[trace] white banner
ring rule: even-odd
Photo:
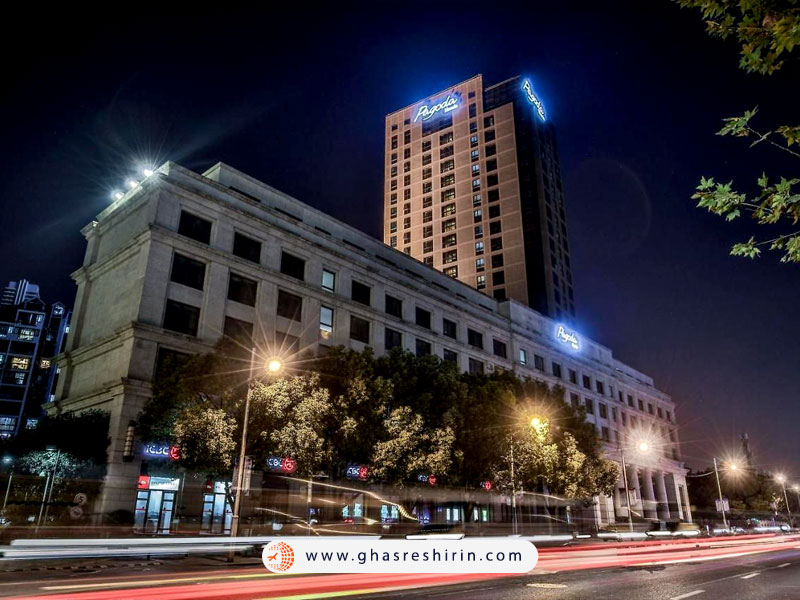
[[[299,539],[286,538],[266,544],[262,554],[263,563],[270,571],[279,573],[526,573],[536,566],[539,554],[533,544],[525,540],[512,538],[473,538],[457,540],[440,540],[434,539],[412,540],[339,539],[335,538]]]

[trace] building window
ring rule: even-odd
[[[489,218],[492,219],[496,218],[500,216],[500,206],[497,204],[489,206]]]
[[[475,118],[477,113],[477,107],[476,103],[473,103],[469,105],[469,118]]]
[[[452,131],[440,135],[439,140],[439,144],[442,145],[449,143],[453,141],[453,133]]]
[[[503,258],[503,254],[502,253],[500,254],[496,254],[491,256],[491,262],[492,268],[498,268],[503,267],[504,262]]]
[[[654,415],[654,409],[652,404],[650,403],[648,403],[648,413],[652,415],[653,413]]]
[[[470,357],[468,363],[468,370],[470,374],[479,374],[483,373],[483,362]]]
[[[496,221],[490,222],[489,227],[489,231],[490,235],[500,234],[501,230],[501,221],[497,220],[499,221]]]
[[[454,169],[454,160],[452,159],[448,159],[450,160],[445,161],[440,164],[440,173],[445,173]]]
[[[443,351],[443,359],[445,362],[458,363],[458,353],[449,349],[445,348]]]
[[[456,266],[451,266],[443,269],[442,272],[449,277],[454,278],[454,279],[458,277],[458,267]]]
[[[452,263],[457,261],[457,250],[453,250],[445,252],[444,251],[443,256],[442,260],[443,264],[447,264]]]
[[[487,275],[481,274],[477,276],[476,281],[476,287],[478,290],[485,289],[486,287],[486,276]]]
[[[433,257],[431,256],[427,256],[423,257],[423,264],[427,265],[428,266],[433,267]]]
[[[444,176],[440,178],[440,187],[444,188],[445,187],[451,186],[455,184],[455,174],[450,174]]]
[[[475,255],[479,255],[483,254],[484,250],[484,242],[480,241],[475,243]]]
[[[480,223],[482,219],[482,209],[477,209],[473,211],[473,221],[476,223]]]
[[[607,419],[608,416],[607,412],[607,408],[606,404],[602,403],[598,403],[599,413],[600,418]]]
[[[422,193],[424,194],[431,193],[432,189],[432,182],[428,181],[427,181],[422,184]]]
[[[193,336],[197,335],[200,311],[199,308],[188,305],[172,300],[167,300],[163,327],[169,330]]]
[[[258,283],[254,280],[233,273],[229,273],[228,299],[250,306],[255,306]]]
[[[580,400],[578,394],[572,393],[570,393],[570,398],[572,406],[577,409],[578,408],[580,404]]]
[[[397,200],[397,195],[396,193],[392,193],[390,196],[390,203],[392,204],[396,204]]]
[[[454,149],[452,145],[448,146],[447,146],[440,149],[440,159],[448,158],[454,154]]]
[[[422,158],[422,164],[423,166],[431,164],[432,160],[432,158],[431,154],[424,154]]]
[[[442,323],[442,331],[444,336],[454,339],[457,339],[457,326],[456,322],[443,318]]]
[[[404,173],[406,173],[410,172],[411,168],[411,163],[407,161],[405,163],[404,161],[403,169]]]
[[[422,147],[421,145],[422,152],[426,152],[430,150],[431,148],[431,141],[430,139],[422,141]]]
[[[472,174],[474,176],[476,176],[480,174],[480,165],[478,164],[473,164],[471,168]]]
[[[500,250],[503,248],[502,237],[495,237],[497,238],[492,238],[490,241],[490,248],[492,252]]]
[[[473,179],[472,184],[472,189],[474,190],[476,190],[480,189],[480,185],[481,183],[480,178],[476,178],[478,179]]]
[[[253,324],[245,321],[226,316],[224,322],[224,326],[223,333],[225,338],[235,341],[245,347],[252,346]]]
[[[198,261],[180,254],[176,253],[173,256],[173,260],[170,280],[176,283],[190,287],[195,289],[202,290],[204,286],[205,271],[206,267],[205,263]]]
[[[488,116],[484,117],[484,127],[486,128],[493,127],[495,124],[495,120],[493,115]]]
[[[31,358],[27,357],[11,356],[9,363],[11,369],[24,371],[30,367]]]
[[[441,207],[441,214],[443,218],[455,214],[456,210],[455,202]]]
[[[393,164],[397,163],[397,153],[392,153],[391,156],[391,164]]]
[[[333,331],[333,322],[334,312],[332,308],[324,306],[320,306],[320,321],[319,325],[322,337],[327,339]]]
[[[471,151],[471,160],[474,161],[478,161],[480,157],[480,152],[477,148],[472,150]]]
[[[417,338],[415,344],[416,356],[418,357],[427,356],[431,354],[432,348],[431,343]]]
[[[496,158],[491,160],[487,160],[486,163],[486,168],[487,172],[489,172],[497,170],[497,162]]]
[[[427,241],[423,241],[423,253],[429,253],[433,251],[433,240],[425,240]]]
[[[395,219],[397,216],[397,208],[396,206],[392,206],[391,208],[390,206],[390,219]]]
[[[554,376],[560,378],[562,377],[562,369],[560,364],[558,363],[553,362],[552,365],[552,371]]]
[[[536,354],[534,354],[534,366],[536,370],[543,371],[545,370],[545,362],[543,357]]]
[[[424,208],[428,208],[432,206],[432,198],[431,196],[427,196],[423,198],[423,202],[422,207]]]
[[[404,133],[404,144],[409,144],[411,141],[411,132],[410,130],[406,130]]]
[[[281,273],[302,281],[304,280],[305,260],[285,252],[282,252],[280,269]]]
[[[572,369],[568,369],[568,376],[570,383],[575,384],[577,384],[577,373],[576,371]]]
[[[386,351],[389,351],[396,347],[402,347],[402,333],[389,328],[385,328],[384,333],[384,347]]]
[[[333,272],[323,268],[322,274],[321,287],[325,290],[330,292],[334,292],[335,288],[336,274]]]
[[[390,182],[390,188],[393,192],[394,191],[397,189],[397,180],[395,179],[391,179]]]
[[[442,191],[441,194],[441,201],[444,202],[449,201],[455,199],[456,195],[455,189],[447,189],[449,190]]]
[[[623,412],[621,414],[621,418],[622,424],[623,426],[627,426],[627,413]]]
[[[487,157],[496,155],[496,148],[495,144],[490,144],[485,147],[485,153]],[[488,161],[487,164],[488,166]]]
[[[606,442],[610,442],[611,441],[608,427],[603,426],[601,429],[601,436],[602,440]]]
[[[496,356],[503,358],[507,358],[507,347],[506,343],[496,339],[493,339],[493,351]]]
[[[493,286],[504,285],[505,281],[504,271],[500,271],[498,272],[492,272],[492,278]]]
[[[291,354],[296,353],[299,349],[299,337],[280,331],[276,331],[275,338],[275,342],[277,347],[281,348],[282,352]]]
[[[638,409],[643,412],[644,412],[644,404],[642,400],[640,399],[637,400],[638,404]]]
[[[661,407],[657,407],[657,414],[659,418],[663,418],[663,412]]]
[[[411,179],[410,175],[404,175],[403,185],[405,186],[409,186],[411,183]]]
[[[261,247],[261,242],[255,240],[237,232],[234,233],[233,254],[236,256],[257,264],[260,263]]]
[[[427,223],[432,221],[432,211],[424,211],[423,213],[423,217],[422,221],[423,223]]]
[[[390,171],[390,177],[396,177],[398,172],[396,164],[395,166],[391,166]]]
[[[627,397],[628,406],[630,407],[634,407],[634,401],[633,396],[629,394]]]
[[[493,130],[489,130],[485,131],[484,136],[485,142],[490,142],[494,140],[495,140],[495,131],[492,129]]]
[[[617,422],[618,416],[618,412],[616,407],[612,407],[611,410],[612,421]]]
[[[456,234],[450,234],[443,237],[442,240],[442,247],[445,248],[457,245],[457,239]]]
[[[442,233],[446,233],[446,232],[456,230],[456,219],[452,218],[442,222],[441,227]]]
[[[475,239],[479,239],[483,237],[483,226],[481,225],[476,225],[474,228],[474,237]]]
[[[351,294],[351,299],[367,306],[371,305],[371,287],[354,280],[352,281]]]
[[[482,199],[481,194],[479,193],[477,194],[473,194],[473,207],[476,207],[481,205]]]
[[[528,357],[527,350],[525,349],[520,349],[519,352],[519,363],[524,366],[527,365],[528,361]]]
[[[392,248],[396,248],[397,244],[397,236],[391,236],[390,241],[390,245]]]
[[[597,392],[602,395],[604,395],[604,383],[596,380],[595,383]]]
[[[483,258],[477,258],[475,263],[476,267],[476,272],[483,272],[485,269],[485,259]]]
[[[584,401],[587,414],[594,414],[594,403],[592,399],[590,398],[585,398]]]
[[[423,238],[431,237],[433,234],[433,229],[432,225],[428,225],[423,227]]]
[[[478,126],[476,121],[470,121],[469,128],[470,133],[474,133],[478,131]]]
[[[589,376],[585,375],[582,376],[583,387],[587,389],[591,390],[591,380]]]
[[[493,291],[493,298],[499,301],[503,301],[506,300],[506,293],[504,288],[495,288]],[[495,278],[496,279],[493,274],[493,282]]]
[[[178,230],[179,234],[207,245],[210,244],[210,239],[212,222],[185,211],[181,211]]]
[[[404,217],[404,229],[406,229],[410,228],[411,224],[411,218],[409,217]]]
[[[302,297],[290,293],[283,290],[278,290],[277,315],[294,321],[301,321],[302,309]]]
[[[483,349],[483,334],[472,329],[468,329],[468,344],[473,347]]]
[[[397,149],[398,145],[398,138],[396,135],[391,137],[391,149]]]
[[[472,135],[470,138],[470,147],[474,147],[478,146],[479,140],[477,135]]]
[[[423,169],[422,174],[423,179],[428,179],[432,177],[432,169],[429,167]]]
[[[416,324],[427,329],[431,329],[431,315],[430,311],[423,309],[419,307],[416,307],[415,315],[416,317]]]
[[[350,339],[365,343],[369,343],[370,325],[369,321],[351,314],[350,321]]]
[[[402,300],[394,297],[387,294],[385,297],[385,312],[390,315],[398,318],[402,319]]]

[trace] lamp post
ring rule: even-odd
[[[13,478],[13,466],[9,469],[8,476],[7,487],[4,498],[2,509],[0,512],[0,516],[5,516],[5,512],[8,500],[12,482]],[[3,464],[8,465],[13,464],[13,458],[10,456],[4,456],[2,460]]]
[[[621,458],[622,475],[626,500],[628,522],[630,531],[633,532],[633,525],[631,504],[629,487],[628,482],[627,467],[624,448],[622,446],[618,446],[618,450]],[[646,441],[642,440],[637,444],[636,449],[642,453],[647,453],[650,449],[650,444]]]
[[[242,429],[242,434],[238,466],[235,485],[235,494],[230,537],[233,538],[237,536],[240,517],[241,493],[243,487],[244,473],[244,467],[246,456],[246,448],[248,428],[250,402],[252,393],[252,385],[255,363],[255,348],[251,349],[250,368],[250,376],[245,401],[245,406]],[[275,357],[266,362],[266,370],[272,374],[276,374],[281,371],[283,366],[282,362],[279,358]]]
[[[512,533],[517,536],[518,528],[516,498],[515,466],[514,453],[514,441],[513,432],[509,435],[510,447],[510,468],[512,492],[511,504],[512,520]],[[536,416],[531,418],[529,423],[531,428],[541,435],[548,425],[547,419]]]
[[[790,526],[792,521],[792,515],[789,507],[788,498],[785,485],[786,479],[785,475],[779,473],[776,477],[777,481],[781,484],[784,497],[786,504],[786,508]]]

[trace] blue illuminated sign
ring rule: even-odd
[[[452,92],[442,99],[429,105],[423,105],[419,107],[413,121],[416,122],[419,120],[426,121],[431,119],[439,113],[444,114],[454,111],[460,107],[461,99],[460,93],[456,92]]]
[[[559,342],[567,344],[574,350],[580,350],[580,344],[579,339],[576,333],[567,329],[562,325],[558,325],[556,331],[556,338]]]
[[[546,119],[546,117],[544,109],[543,104],[533,91],[531,82],[529,79],[525,79],[523,82],[522,88],[525,92],[530,103],[535,106],[539,117],[543,123]]]

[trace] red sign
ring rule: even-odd
[[[149,489],[150,483],[150,475],[139,475],[137,483],[137,489]]]
[[[437,481],[437,479],[435,475],[431,474],[428,478],[428,482],[431,486],[435,486]]]
[[[169,459],[175,461],[175,460],[179,460],[181,458],[180,449],[177,445],[173,445],[169,447]]]
[[[493,488],[493,486],[492,482],[487,480],[488,481],[482,481],[481,486],[484,490],[488,492],[489,491]]]

